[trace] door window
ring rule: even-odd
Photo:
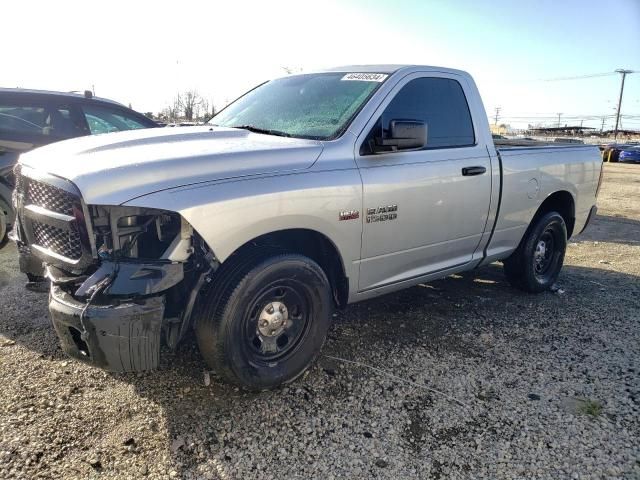
[[[46,105],[39,106],[14,104],[0,104],[0,131],[4,134],[27,134],[46,137],[67,138],[83,135],[82,125],[73,120],[70,108],[64,105],[55,107]]]
[[[92,134],[108,133],[112,132],[136,129],[146,128],[149,126],[144,124],[139,120],[119,110],[114,110],[100,106],[94,105],[81,106],[87,122],[87,123]]]
[[[475,144],[475,137],[469,108],[462,87],[456,80],[436,77],[426,78],[422,77],[409,81],[396,95],[386,108],[363,145],[362,154],[372,154],[371,143],[376,138],[386,138],[389,134],[391,120],[417,120],[425,122],[427,126],[427,149],[470,146]]]

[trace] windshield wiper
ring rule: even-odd
[[[254,133],[258,133],[278,136],[287,137],[292,137],[292,135],[285,132],[280,131],[271,129],[266,129],[254,126],[255,125],[246,124],[248,125],[241,125],[229,127],[232,128],[244,129]]]

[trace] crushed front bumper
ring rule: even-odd
[[[162,321],[165,307],[165,299],[163,295],[149,297],[107,305],[90,305],[85,311],[82,323],[80,318],[86,304],[75,299],[56,285],[52,285],[50,295],[49,308],[52,322],[65,353],[80,360],[113,372],[126,372],[152,370],[158,367],[160,350]]]

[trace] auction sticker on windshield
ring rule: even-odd
[[[341,78],[342,81],[364,81],[383,82],[388,76],[387,74],[377,73],[348,73]]]

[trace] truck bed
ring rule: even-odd
[[[594,145],[549,143],[533,141],[509,141],[498,140],[496,143],[502,179],[501,200],[494,233],[487,252],[489,258],[498,258],[513,247],[525,233],[533,215],[543,201],[553,192],[564,191],[571,194],[574,211],[575,225],[567,226],[576,234],[581,231],[594,203],[594,195],[599,181],[602,162],[598,147]]]
[[[547,142],[531,139],[495,139],[494,143],[496,147],[502,147],[525,146],[540,146],[553,145],[555,144],[551,142]],[[555,145],[557,146],[557,142]]]

